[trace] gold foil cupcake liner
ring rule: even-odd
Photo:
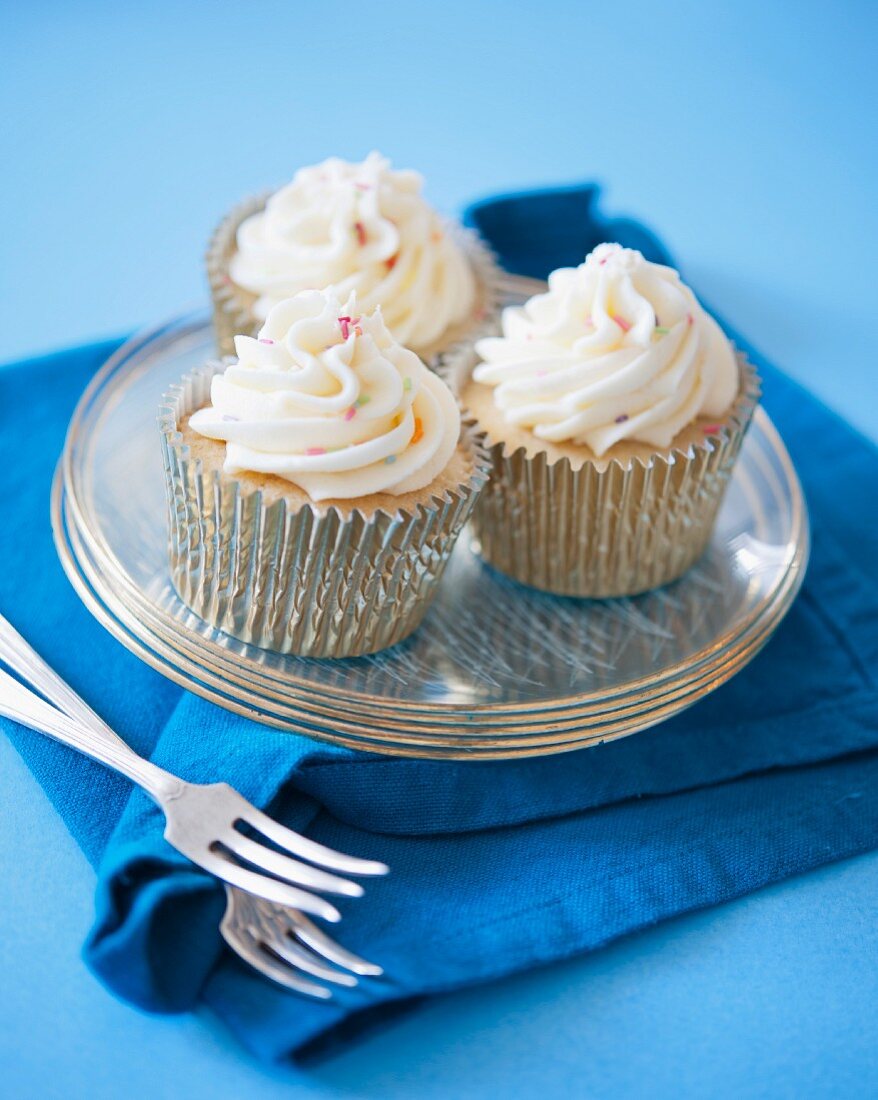
[[[705,551],[738,453],[760,396],[760,385],[755,369],[739,354],[741,385],[733,408],[718,422],[718,430],[683,448],[670,448],[647,459],[610,460],[604,468],[587,461],[575,470],[566,457],[551,461],[545,451],[529,456],[524,447],[513,450],[483,434],[492,462],[491,478],[473,515],[472,526],[478,551],[495,568],[524,584],[557,594],[599,598],[635,595],[678,579]]]
[[[210,380],[224,365],[214,362],[190,373],[164,396],[159,415],[168,504],[170,576],[178,595],[199,617],[238,639],[273,651],[313,657],[347,657],[372,653],[400,642],[420,625],[459,536],[488,477],[489,461],[475,431],[465,425],[461,437],[473,459],[469,481],[432,497],[430,506],[419,504],[414,511],[364,513],[355,508],[349,515],[310,504],[294,510],[283,497],[268,503],[261,491],[245,488],[236,479],[219,474],[205,477],[199,460],[193,460],[177,428],[183,417],[210,402]]]
[[[239,335],[256,336],[263,323],[253,316],[252,308],[256,298],[233,283],[229,274],[229,264],[236,247],[237,230],[243,221],[264,209],[271,191],[249,198],[236,205],[218,225],[210,242],[206,256],[206,263],[211,292],[213,319],[219,355],[235,355],[234,336]],[[467,255],[476,276],[479,297],[478,308],[471,318],[450,330],[435,347],[420,350],[414,349],[431,369],[438,369],[463,349],[468,349],[478,339],[495,331],[499,319],[503,298],[503,273],[497,264],[494,256],[477,233],[450,220],[445,220],[444,227]]]

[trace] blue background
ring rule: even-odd
[[[10,3],[0,2],[0,149],[0,361],[148,324],[204,297],[200,256],[209,231],[228,205],[252,190],[284,182],[296,167],[333,154],[361,158],[372,146],[425,174],[431,199],[446,210],[493,190],[587,178],[607,181],[606,207],[643,218],[658,230],[700,292],[778,363],[878,439],[878,388],[875,384],[878,151],[870,105],[877,101],[876,8],[869,3],[589,4],[210,4]],[[268,1072],[248,1062],[208,1020],[148,1019],[114,1002],[84,971],[77,952],[91,919],[92,873],[12,749],[0,744],[0,1058],[9,1095],[20,1096],[537,1096],[860,1096],[878,1091],[878,856],[862,857],[631,939],[587,959],[438,1001],[317,1070]]]

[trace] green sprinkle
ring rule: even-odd
[[[355,407],[360,408],[367,404],[371,399],[370,395],[364,395],[355,400]]]
[[[404,391],[410,391],[412,388],[412,380],[410,377],[406,377],[404,381]]]
[[[660,335],[665,335],[670,331],[669,328],[661,326],[655,326],[655,332]]]

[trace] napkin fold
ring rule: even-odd
[[[98,873],[96,921],[84,951],[89,966],[117,995],[154,1012],[184,1011],[205,1002],[256,1056],[273,1060],[326,1053],[358,1031],[404,1010],[413,1000],[586,951],[667,917],[724,901],[781,878],[878,846],[878,523],[864,507],[863,487],[878,481],[878,453],[872,445],[773,367],[737,334],[730,333],[763,373],[766,407],[785,438],[806,490],[813,526],[813,555],[802,593],[770,644],[744,671],[697,706],[638,736],[566,755],[514,762],[436,762],[389,758],[330,746],[254,724],[183,691],[136,660],[90,618],[66,581],[54,553],[46,512],[52,471],[76,397],[115,344],[96,344],[0,369],[0,457],[6,477],[4,522],[0,527],[0,608],[56,668],[139,751],[193,781],[227,780],[286,824],[341,850],[389,862],[392,875],[369,883],[365,898],[342,902],[341,941],[384,966],[387,974],[322,1004],[291,995],[246,967],[224,946],[217,930],[224,905],[222,889],[163,842],[161,813],[126,781],[32,732],[1,723]],[[594,186],[502,196],[471,207],[466,219],[482,231],[509,270],[540,277],[556,266],[577,263],[596,242],[613,238],[665,263],[669,256],[656,238],[636,222],[603,219]]]

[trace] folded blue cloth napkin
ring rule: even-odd
[[[90,968],[118,995],[149,1010],[172,1013],[206,1002],[250,1050],[266,1060],[317,1054],[429,993],[448,990],[586,951],[667,917],[723,901],[789,875],[878,846],[878,523],[864,504],[864,487],[878,483],[878,452],[735,336],[763,373],[766,406],[785,437],[806,488],[813,524],[813,556],[803,592],[768,648],[732,681],[689,711],[636,737],[567,755],[520,762],[472,763],[407,761],[333,748],[251,723],[181,690],[136,660],[97,625],[79,603],[56,561],[47,519],[50,480],[73,402],[114,344],[79,348],[0,371],[0,456],[6,487],[5,523],[0,528],[0,609],[135,748],[191,780],[227,780],[287,824],[341,850],[388,861],[394,873],[370,884],[364,899],[344,903],[340,939],[386,967],[386,975],[325,1005],[290,995],[245,967],[225,948],[216,929],[225,903],[220,887],[165,845],[159,812],[123,779],[9,722],[4,727],[98,872],[97,917],[84,952]],[[536,276],[577,261],[600,239],[618,239],[659,260],[667,257],[656,239],[635,223],[601,219],[594,188],[572,188],[497,198],[467,212],[511,270]]]

